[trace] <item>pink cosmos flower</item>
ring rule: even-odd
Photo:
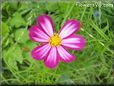
[[[29,33],[30,39],[36,42],[40,42],[43,43],[39,46],[38,46],[32,50],[32,57],[37,60],[44,60],[45,65],[49,68],[55,68],[58,64],[59,61],[67,62],[67,63],[71,62],[75,60],[75,56],[69,53],[69,52],[65,49],[70,48],[74,50],[79,50],[83,49],[85,45],[85,41],[83,37],[75,34],[80,28],[80,24],[77,20],[73,19],[71,20],[67,20],[65,24],[62,27],[58,33],[54,32],[54,25],[51,19],[48,15],[40,15],[37,19],[37,24],[32,26],[29,30]]]

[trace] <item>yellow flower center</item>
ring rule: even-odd
[[[50,38],[50,44],[53,46],[57,46],[61,44],[61,39],[57,33],[53,33],[55,34]]]

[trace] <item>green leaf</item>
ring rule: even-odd
[[[25,29],[20,29],[16,30],[14,34],[15,38],[16,41],[20,43],[25,43],[28,39],[29,41],[28,33],[27,29],[23,28]]]
[[[95,24],[91,19],[89,24],[98,32],[99,35],[100,33],[101,37],[105,39],[106,40],[108,40],[108,38],[106,34]]]
[[[11,8],[11,9],[15,9],[15,11],[18,7],[18,2],[12,3],[8,2],[8,3]]]
[[[22,52],[20,47],[17,45],[15,45],[11,47],[6,51],[7,50],[3,51],[3,56],[6,63],[11,67],[17,70],[18,70],[17,63],[18,61],[21,65],[23,61],[23,59]]]
[[[2,22],[2,37],[4,37],[8,34],[9,30],[8,25],[4,22]]]
[[[27,59],[29,61],[33,60],[32,59],[31,53],[32,49],[38,46],[38,45],[35,44],[37,43],[34,43],[29,40],[30,41],[27,41],[25,45],[22,45],[23,55],[23,57]]]
[[[10,21],[10,25],[13,26],[15,26],[17,28],[21,26],[25,26],[26,22],[25,24],[25,21],[20,14],[21,13],[16,12],[13,16],[13,17]]]
[[[49,3],[47,4],[46,5],[46,9],[49,11],[54,11],[58,8],[56,6],[58,5],[55,3]],[[54,8],[53,9],[53,7],[54,7]]]
[[[61,75],[59,79],[58,78],[58,83],[61,84],[70,85],[71,84],[75,84],[74,81],[72,81],[68,75]]]
[[[7,47],[10,43],[14,42],[13,41],[11,37],[7,38],[8,37],[2,39],[2,48]]]
[[[39,46],[37,44],[32,42],[33,41],[28,41],[27,40],[26,45],[29,49],[34,49],[32,48]]]

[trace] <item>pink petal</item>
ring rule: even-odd
[[[53,27],[54,27],[53,23],[51,19],[48,15],[40,15],[37,19],[39,25],[45,33],[49,35],[50,37],[53,36],[53,30],[54,32]]]
[[[37,60],[41,60],[45,58],[46,56],[47,58],[47,55],[49,52],[51,48],[52,47],[48,44],[44,44],[44,45],[39,46],[33,49],[32,52],[32,57]]]
[[[75,57],[65,50],[62,46],[58,46],[57,49],[59,56],[60,60],[68,63],[74,61],[75,59]]]
[[[29,36],[31,40],[38,42],[48,42],[49,40],[48,41],[49,37],[45,32],[44,34],[44,30],[43,32],[39,27],[40,26],[33,25],[29,30]]]
[[[80,50],[84,48],[85,44],[85,39],[81,36],[73,35],[71,36],[70,36],[62,40],[62,45],[69,48],[76,50]]]
[[[59,34],[61,38],[65,38],[76,32],[80,29],[80,23],[76,20],[72,19],[74,20],[70,20],[66,21],[66,22],[63,26],[60,31],[60,34]]]
[[[57,55],[57,51],[56,47],[52,47],[50,51],[50,52],[45,60],[45,65],[50,68],[55,68],[58,64],[59,59]]]

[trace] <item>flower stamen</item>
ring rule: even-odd
[[[61,39],[57,33],[53,33],[55,34],[50,38],[50,44],[53,46],[57,46],[61,44]]]

